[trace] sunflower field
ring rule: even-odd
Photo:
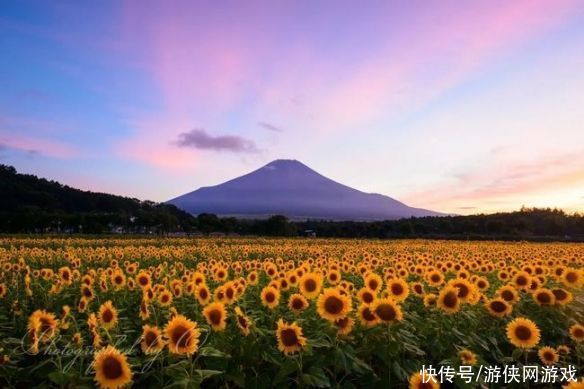
[[[368,240],[228,238],[38,238],[0,237],[0,387],[95,387],[110,388],[139,387],[248,387],[252,388],[319,387],[439,388],[441,381],[424,379],[423,369],[429,367],[476,373],[471,381],[455,373],[443,387],[502,387],[482,372],[486,365],[504,370],[526,367],[557,368],[558,381],[535,380],[531,387],[582,387],[584,348],[584,245],[564,243],[522,243],[409,240],[390,241]],[[524,379],[503,386],[526,387]],[[560,371],[572,379],[560,382]]]

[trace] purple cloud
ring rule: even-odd
[[[261,127],[267,130],[277,132],[283,132],[283,129],[279,127],[269,123],[265,122],[258,122],[257,124]]]
[[[179,134],[178,140],[173,143],[180,147],[190,147],[203,150],[228,151],[239,153],[255,153],[259,151],[254,142],[251,140],[235,135],[226,135],[214,136],[209,134],[203,129],[193,129],[193,130]]]

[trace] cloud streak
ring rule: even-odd
[[[173,142],[176,146],[188,148],[193,148],[201,150],[226,151],[237,153],[257,153],[259,150],[253,141],[236,135],[224,135],[214,136],[208,133],[203,129],[193,129],[193,130],[179,134],[177,140]]]
[[[257,123],[260,127],[270,131],[277,132],[283,132],[283,129],[270,123],[260,121],[260,122]]]

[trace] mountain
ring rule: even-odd
[[[0,232],[56,232],[60,231],[94,233],[131,231],[142,232],[188,231],[192,226],[194,218],[190,215],[169,204],[163,204],[108,194],[84,191],[31,175],[18,173],[14,167],[0,164],[0,228]]]
[[[234,216],[242,218],[257,218],[277,214],[281,214],[293,219],[356,220],[382,220],[429,216],[443,216],[438,212],[410,207],[390,197],[378,194],[362,192],[334,181],[318,173],[297,160],[276,160],[250,173],[216,186],[205,187],[172,199],[166,202],[193,214],[210,213],[225,216]]]

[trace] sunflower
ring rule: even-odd
[[[225,305],[219,302],[215,302],[208,305],[204,308],[203,313],[207,322],[212,328],[215,331],[219,332],[224,330],[226,326],[226,314]]]
[[[460,308],[460,300],[458,296],[459,289],[453,286],[445,286],[440,292],[436,303],[438,307],[447,313],[452,314],[458,312]]]
[[[236,322],[238,327],[241,331],[244,336],[246,336],[250,334],[251,321],[250,320],[242,311],[239,307],[235,307]]]
[[[371,305],[371,311],[384,323],[391,323],[403,320],[403,315],[400,307],[395,301],[390,298],[376,299]]]
[[[504,317],[508,315],[512,312],[512,306],[508,303],[502,298],[495,298],[488,301],[484,304],[490,314],[497,317]]]
[[[387,286],[388,297],[391,297],[394,301],[399,302],[404,301],[409,295],[409,285],[404,279],[400,278],[396,278],[388,281]]]
[[[173,300],[173,295],[169,290],[163,289],[158,295],[157,302],[158,300],[159,305],[163,307],[167,307],[171,305]]]
[[[425,295],[423,299],[423,303],[426,308],[432,308],[436,307],[437,303],[438,296],[432,293],[429,293]]]
[[[525,290],[529,288],[531,283],[531,277],[528,272],[523,271],[519,271],[514,275],[512,280],[514,285],[517,289],[521,289]]]
[[[269,286],[262,289],[261,295],[262,305],[263,305],[271,309],[273,309],[278,306],[279,302],[280,293],[276,288]]]
[[[200,332],[197,326],[197,323],[188,319],[182,315],[177,315],[168,322],[164,330],[168,343],[169,351],[174,354],[185,355],[190,355],[194,353],[198,350]]]
[[[7,289],[5,285],[6,284],[0,283],[0,298],[6,297],[5,296],[7,293]]]
[[[415,295],[416,295],[419,297],[423,297],[424,295],[424,285],[420,282],[414,282],[416,283],[412,283],[411,288]]]
[[[144,325],[140,345],[142,351],[146,354],[156,354],[164,348],[165,344],[162,335],[161,331],[158,327],[154,326]]]
[[[584,326],[580,324],[573,324],[569,329],[569,334],[572,340],[578,343],[584,341]]]
[[[366,327],[371,327],[376,326],[379,322],[380,320],[371,309],[369,305],[365,304],[361,304],[358,309],[358,313],[361,324],[365,326]]]
[[[584,281],[584,277],[582,275],[581,271],[577,269],[567,268],[563,275],[562,280],[562,281],[566,287],[568,287],[572,288],[580,286]]]
[[[335,320],[334,324],[338,329],[337,334],[340,335],[347,335],[351,332],[354,325],[354,321],[352,317],[348,316]]]
[[[520,297],[518,292],[513,286],[509,285],[506,285],[499,288],[496,293],[499,296],[506,301],[511,304],[518,302]]]
[[[463,278],[458,278],[448,282],[447,286],[452,286],[458,289],[458,297],[461,302],[468,302],[474,298],[472,297],[476,297],[477,287],[472,283],[468,280]]]
[[[346,316],[351,310],[351,300],[348,296],[341,294],[337,288],[326,288],[318,298],[317,303],[317,311],[320,316],[325,319],[332,322],[336,321],[336,320]]]
[[[195,295],[198,302],[201,306],[204,306],[209,303],[209,302],[211,298],[211,294],[206,284],[204,283],[200,283],[195,289]]]
[[[577,381],[572,381],[568,384],[563,386],[562,388],[565,389],[584,389],[584,379],[581,378]]]
[[[465,348],[462,348],[458,353],[458,355],[460,359],[462,364],[466,366],[472,366],[476,364],[477,362],[477,357],[475,353]]]
[[[33,344],[39,342],[47,342],[55,336],[58,330],[58,321],[55,315],[44,310],[37,310],[31,314],[28,321],[28,327],[29,333],[33,339]]]
[[[559,345],[556,349],[556,350],[558,353],[559,354],[567,355],[570,354],[571,351],[569,346],[565,345]]]
[[[434,287],[438,287],[441,286],[444,282],[444,278],[445,280],[443,273],[438,270],[432,270],[426,274],[426,279],[429,284]]]
[[[383,285],[383,281],[381,277],[375,273],[371,272],[365,276],[364,280],[364,284],[366,288],[370,289],[374,293],[379,291]]]
[[[142,320],[147,320],[150,316],[148,300],[143,298],[141,301],[140,306],[140,311],[139,315]]]
[[[358,291],[357,296],[362,303],[366,304],[370,304],[375,300],[376,296],[375,292],[371,291],[368,287],[363,287]]]
[[[290,296],[288,306],[290,310],[296,313],[299,313],[303,311],[308,308],[309,304],[308,300],[301,294],[296,293]]]
[[[119,351],[114,346],[109,345],[96,353],[94,357],[93,366],[95,373],[95,380],[100,387],[106,389],[116,389],[121,388],[132,382],[132,373],[129,365],[127,361],[126,356]]]
[[[542,363],[549,366],[552,365],[556,364],[559,360],[559,354],[554,348],[547,346],[546,346],[539,348],[538,355]]]
[[[116,309],[110,300],[101,305],[99,309],[98,316],[99,321],[102,327],[108,330],[116,326],[118,319],[118,313]]]
[[[552,292],[551,290],[544,288],[540,288],[531,294],[533,299],[538,305],[543,306],[547,306],[554,305],[555,303],[555,296]]]
[[[278,319],[277,326],[276,335],[278,343],[278,349],[287,355],[292,354],[299,351],[304,347],[306,343],[306,339],[303,335],[302,328],[294,322],[291,324],[285,323],[282,319]]]
[[[421,372],[415,372],[410,376],[409,383],[409,389],[439,389],[440,385],[434,377],[429,375],[425,376],[422,375]]]
[[[519,317],[513,320],[507,325],[506,330],[507,338],[515,347],[527,349],[535,346],[539,343],[540,337],[540,330],[534,322],[528,319]]]
[[[318,274],[314,273],[306,273],[300,278],[299,283],[299,288],[301,293],[308,299],[313,299],[317,297],[320,293],[322,285],[322,276]]]
[[[572,293],[562,288],[555,288],[551,290],[554,295],[555,299],[555,304],[560,305],[566,305],[570,303],[573,299],[573,297]]]
[[[332,270],[328,272],[327,276],[327,280],[330,285],[337,285],[341,280],[341,275],[339,271],[337,270]]]

